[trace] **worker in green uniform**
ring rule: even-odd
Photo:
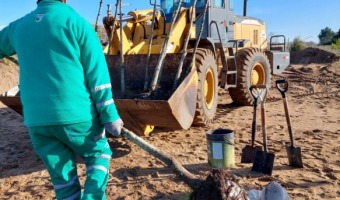
[[[98,38],[92,26],[67,5],[65,0],[39,0],[35,10],[10,24],[0,31],[0,58],[17,54],[20,66],[19,83],[21,99],[23,109],[24,123],[28,128],[30,137],[35,151],[45,164],[50,175],[57,199],[106,199],[105,192],[109,174],[109,161],[112,154],[105,134],[105,130],[115,136],[119,136],[123,123],[118,113],[112,96],[111,85],[107,64]],[[77,174],[76,161],[76,154],[81,157],[86,166],[86,181],[82,192]]]

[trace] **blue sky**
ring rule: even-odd
[[[336,33],[340,28],[340,0],[248,0],[248,15],[254,17],[264,20],[267,24],[267,34],[273,33],[286,35],[286,36],[291,42],[296,36],[305,41],[310,41],[319,42],[318,35],[323,28],[329,27]],[[36,0],[1,0],[0,5],[0,29],[29,12],[36,8]],[[96,18],[99,6],[99,0],[68,0],[68,4],[72,6],[76,11],[91,23],[95,23]],[[129,4],[123,7],[123,12],[126,13],[130,10],[139,9],[152,8],[149,4],[149,0],[123,0],[123,4]],[[243,0],[235,0],[235,13],[242,16],[243,4]],[[100,18],[101,18],[106,14],[107,4],[114,4],[117,0],[103,0],[102,12]]]

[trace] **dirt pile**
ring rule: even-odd
[[[317,63],[321,64],[330,63],[340,60],[340,57],[335,54],[318,48],[314,48],[310,47],[303,50],[302,51],[294,52],[291,53],[291,63],[294,64],[304,64]]]

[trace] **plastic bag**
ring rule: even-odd
[[[248,192],[248,196],[250,200],[291,200],[287,192],[279,183],[275,182],[272,182],[269,184],[261,190],[249,190]]]

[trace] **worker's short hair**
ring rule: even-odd
[[[65,2],[66,4],[66,1],[62,0],[55,0],[58,1]],[[41,2],[43,0],[38,0],[37,3],[37,4]]]

